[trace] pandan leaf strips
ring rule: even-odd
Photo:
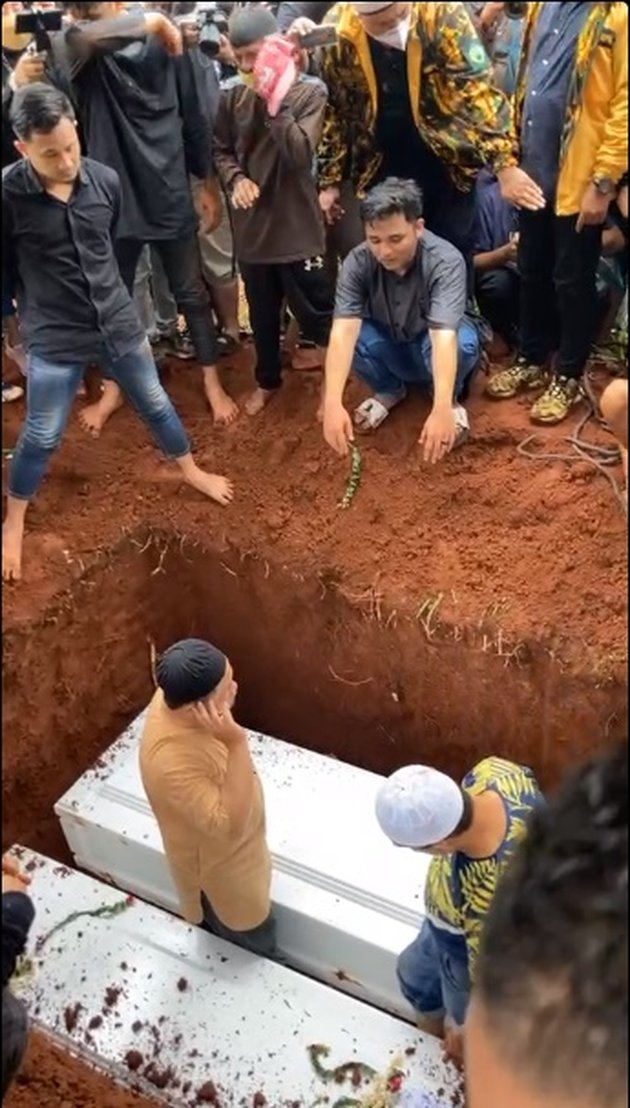
[[[321,1060],[328,1057],[330,1053],[330,1048],[322,1044],[313,1044],[308,1049],[309,1055],[312,1066],[316,1074],[323,1082],[340,1084],[347,1080],[373,1080],[377,1075],[377,1071],[365,1063],[359,1062],[348,1062],[333,1068],[327,1068],[323,1065]]]
[[[126,900],[120,901],[112,905],[104,905],[98,909],[77,911],[72,913],[57,924],[48,932],[39,938],[36,944],[36,950],[39,952],[54,935],[70,924],[81,918],[89,917],[110,919],[119,915],[130,907],[133,902],[133,898],[129,896]]]
[[[362,458],[360,450],[355,444],[351,444],[351,471],[344,495],[339,505],[340,509],[345,509],[349,508],[355,497],[361,482],[362,472]]]

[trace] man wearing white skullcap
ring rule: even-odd
[[[457,1061],[462,1061],[463,1028],[483,925],[499,879],[525,833],[529,812],[543,800],[532,770],[493,756],[479,763],[464,777],[461,787],[449,777],[435,769],[420,765],[406,766],[392,774],[379,788],[375,804],[376,816],[382,830],[395,845],[432,854],[425,892],[425,920],[417,939],[400,954],[397,970],[401,991],[417,1013],[420,1028],[446,1039],[447,1052]]]

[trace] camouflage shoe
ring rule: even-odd
[[[534,404],[530,413],[530,418],[536,423],[551,425],[559,424],[569,415],[573,407],[584,399],[584,390],[580,381],[576,379],[569,379],[555,375],[545,392]]]
[[[510,367],[500,371],[491,377],[485,388],[486,395],[493,399],[498,400],[511,398],[522,392],[544,388],[547,383],[547,376],[541,366],[529,364],[524,358],[519,357]]]

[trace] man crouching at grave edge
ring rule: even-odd
[[[432,408],[419,437],[425,462],[436,463],[465,441],[469,432],[468,416],[462,402],[481,357],[480,335],[472,317],[466,317],[467,291],[466,265],[462,254],[450,243],[424,228],[422,191],[414,181],[390,177],[370,191],[360,207],[367,241],[354,249],[344,261],[337,286],[335,316],[326,360],[324,410],[324,435],[329,445],[343,457],[356,432],[374,433],[388,417],[392,409],[406,399],[409,384],[419,387],[432,396]],[[356,409],[353,421],[343,405],[344,390],[351,370],[369,387],[372,395]]]
[[[173,644],[156,661],[157,690],[152,700],[140,746],[140,768],[144,788],[160,829],[167,860],[179,894],[181,913],[188,921],[258,954],[273,957],[276,953],[276,929],[270,901],[271,861],[267,845],[263,789],[250,754],[246,733],[231,715],[238,689],[229,659],[213,645],[198,639],[186,639]]]
[[[425,891],[425,919],[418,937],[399,956],[397,971],[402,993],[416,1011],[420,1030],[445,1039],[446,1053],[459,1065],[463,1060],[463,1030],[483,927],[501,876],[526,833],[528,814],[544,800],[531,769],[493,756],[481,761],[467,774],[461,785],[432,767],[411,764],[396,771],[380,786],[376,798],[376,816],[381,828],[394,845],[433,855],[428,872]]]

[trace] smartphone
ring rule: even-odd
[[[326,48],[336,45],[337,41],[337,31],[335,26],[327,24],[315,28],[311,31],[303,35],[299,36],[298,41],[300,48],[307,50],[315,49],[321,47]]]

